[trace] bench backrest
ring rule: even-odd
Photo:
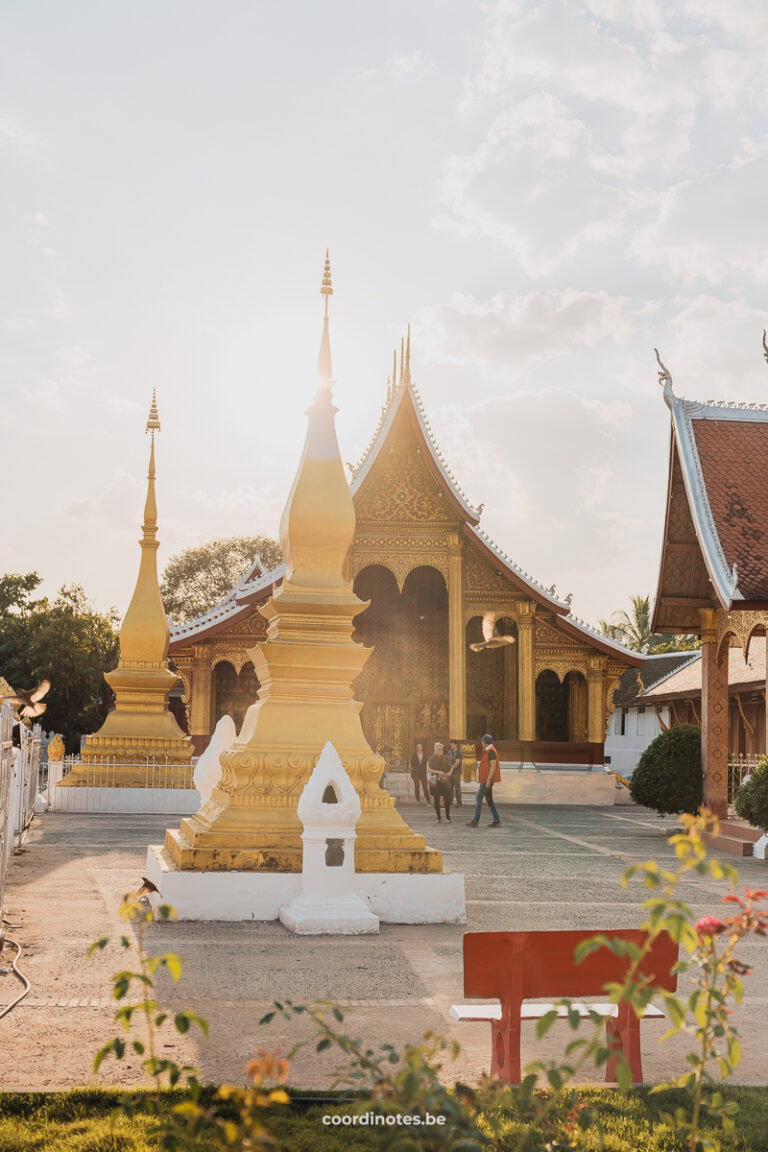
[[[470,997],[483,997],[519,1001],[538,998],[594,996],[604,994],[605,983],[624,980],[631,963],[630,957],[617,955],[605,947],[591,953],[577,965],[573,953],[580,942],[601,934],[600,930],[546,931],[467,933],[464,937],[464,995]],[[640,968],[642,975],[651,977],[655,985],[673,992],[677,985],[677,973],[673,970],[678,958],[678,945],[664,932],[655,939]],[[628,939],[640,946],[645,944],[647,935],[643,930],[604,931],[606,937]]]

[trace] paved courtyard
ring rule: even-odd
[[[169,1037],[164,1053],[195,1062],[208,1080],[240,1080],[246,1061],[257,1047],[288,1049],[306,1031],[276,1023],[263,1028],[257,1023],[273,999],[291,997],[296,1003],[328,998],[345,1006],[345,1030],[372,1043],[415,1041],[428,1029],[458,1037],[463,1053],[448,1074],[472,1081],[489,1065],[490,1033],[487,1024],[454,1025],[447,1016],[451,1002],[462,997],[462,938],[464,930],[593,928],[599,930],[638,925],[646,890],[638,883],[623,891],[619,882],[622,869],[635,860],[672,858],[663,833],[668,822],[640,809],[502,807],[502,828],[466,828],[470,808],[454,811],[454,823],[437,825],[432,810],[407,802],[401,809],[407,821],[443,851],[445,867],[466,874],[467,926],[383,926],[378,938],[295,938],[278,923],[180,923],[151,927],[151,949],[177,951],[184,959],[184,973],[178,985],[162,987],[166,1004],[193,1008],[210,1021],[210,1037]],[[0,1078],[4,1089],[52,1089],[91,1081],[93,1052],[114,1034],[109,976],[125,963],[119,948],[86,958],[88,944],[101,934],[116,937],[123,926],[117,914],[122,894],[139,887],[148,843],[160,842],[169,817],[48,814],[35,820],[24,853],[11,864],[6,897],[7,933],[24,945],[21,966],[33,983],[30,995],[3,1021]],[[743,1057],[738,1079],[745,1082],[768,1082],[765,1036],[768,1019],[768,940],[745,943],[742,956],[754,967],[735,1018],[742,1034]],[[685,1042],[657,1043],[665,1027],[649,1022],[642,1028],[645,1078],[656,1081],[682,1069]],[[308,1088],[328,1086],[335,1059],[309,1050],[295,1058],[290,1083]],[[720,910],[721,886],[694,878],[679,889],[698,916]],[[563,1026],[539,1043],[530,1024],[524,1027],[523,1061],[562,1052],[568,1031]],[[768,880],[768,864],[750,859],[740,862],[743,884],[761,888]],[[102,1066],[104,1081],[125,1084],[140,1074],[136,1061]],[[0,999],[5,1004],[16,994],[18,982],[8,974],[0,977]]]

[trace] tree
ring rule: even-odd
[[[221,601],[243,576],[258,555],[266,570],[276,566],[283,560],[279,544],[268,535],[219,538],[185,550],[171,557],[162,575],[161,592],[167,616],[175,623],[185,623],[208,611]]]
[[[663,814],[697,813],[702,803],[703,795],[703,774],[701,758],[701,731],[697,725],[680,725],[664,731],[649,744],[641,756],[630,782],[630,793],[634,802]]]
[[[700,645],[698,637],[686,635],[669,636],[652,632],[650,596],[633,595],[629,597],[631,605],[630,613],[622,609],[613,613],[610,621],[601,618],[598,623],[603,634],[622,643],[626,646],[644,653],[674,651],[697,650]]]
[[[79,584],[63,587],[51,603],[45,598],[33,601],[32,595],[42,581],[36,572],[23,576],[11,574],[0,577],[0,672],[14,689],[28,689],[47,677],[52,684],[46,699],[47,708],[42,721],[44,728],[62,733],[68,752],[79,750],[81,735],[93,732],[100,726],[112,704],[112,693],[102,676],[117,665],[119,653],[118,617],[114,608],[107,614],[97,612]]]

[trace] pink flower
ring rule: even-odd
[[[723,921],[712,915],[708,915],[701,919],[694,925],[694,929],[700,937],[713,936],[718,934],[725,930],[726,926]]]

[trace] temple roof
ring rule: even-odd
[[[695,650],[643,655],[642,666],[629,668],[622,674],[620,684],[613,697],[613,709],[627,707],[643,703],[644,695],[652,688],[664,682],[680,669],[700,659],[700,650]]]
[[[370,442],[355,466],[350,466],[352,481],[351,486],[353,495],[359,490],[379,455],[403,406],[407,405],[412,411],[422,438],[428,449],[428,462],[451,496],[462,518],[475,526],[479,522],[483,506],[474,507],[469,501],[449,467],[439,448],[426,415],[420,395],[414,383],[409,378],[393,389],[387,403],[382,410],[378,423]]]
[[[391,390],[370,443],[355,467],[350,466],[352,498],[359,495],[399,417],[411,420],[421,441],[427,449],[423,457],[463,526],[464,536],[513,584],[553,615],[554,622],[559,630],[624,663],[640,665],[644,657],[611,639],[571,613],[570,598],[560,598],[553,586],[547,588],[511,560],[478,525],[483,505],[475,507],[470,503],[440,451],[426,415],[421,398],[407,370],[398,386]],[[267,571],[258,556],[239,582],[219,604],[195,620],[171,627],[171,646],[177,648],[202,641],[224,630],[247,616],[271,594],[273,588],[285,575],[284,563]]]
[[[768,602],[768,473],[760,464],[768,455],[768,406],[689,401],[674,395],[670,376],[661,374],[665,400],[671,412],[672,430],[667,507],[662,556],[653,628],[660,631],[698,630],[696,609],[705,605],[747,608]],[[680,562],[688,545],[688,557],[683,569]],[[690,545],[695,541],[697,548],[693,556]],[[687,509],[679,507],[684,499]]]
[[[729,687],[734,692],[757,689],[764,690],[766,675],[766,650],[765,635],[755,635],[751,640],[748,659],[744,659],[743,649],[739,646],[728,648],[729,671],[728,676]],[[701,696],[702,682],[701,651],[691,653],[691,658],[676,671],[650,686],[635,702],[639,704],[645,701],[654,704],[669,700]]]

